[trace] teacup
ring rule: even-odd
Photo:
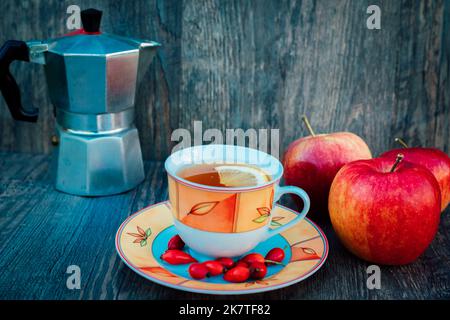
[[[283,174],[283,166],[276,158],[264,152],[254,149],[239,146],[210,144],[191,147],[174,152],[165,162],[165,168],[168,174],[169,198],[174,221],[174,225],[183,241],[191,248],[199,253],[213,257],[230,257],[239,256],[251,250],[261,242],[287,229],[300,222],[306,215],[310,207],[309,197],[303,189],[293,186],[279,186],[279,182]],[[182,178],[179,174],[182,169],[191,166],[201,164],[242,164],[256,167],[268,174],[268,181],[259,185],[240,187],[219,187],[195,183]],[[295,194],[303,200],[303,210],[291,221],[274,229],[270,228],[272,217],[272,209],[281,196],[288,193]]]

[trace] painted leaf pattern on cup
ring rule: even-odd
[[[283,219],[285,218],[281,216],[278,217],[273,217],[271,222],[271,226],[273,226],[277,227],[282,226],[282,223],[278,222]]]
[[[270,208],[265,207],[256,208],[259,215],[258,217],[252,220],[253,222],[258,223],[262,223],[267,220],[270,216]]]
[[[190,215],[196,215],[200,216],[205,215],[212,211],[217,205],[220,202],[218,201],[213,201],[211,202],[203,202],[195,204],[190,210],[187,214]]]

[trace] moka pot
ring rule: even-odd
[[[160,45],[153,41],[139,40],[100,32],[101,11],[88,9],[81,12],[83,28],[59,38],[40,41],[25,41],[8,40],[0,50],[0,88],[13,118],[22,121],[36,122],[38,117],[38,109],[22,107],[19,87],[9,71],[9,66],[12,61],[17,60],[32,62],[44,65],[46,79],[51,100],[55,110],[57,146],[55,150],[54,166],[55,186],[57,190],[76,195],[95,196],[116,194],[135,188],[144,178],[144,170],[141,149],[137,130],[134,124],[136,91],[140,75],[145,72]]]

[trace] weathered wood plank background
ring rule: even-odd
[[[83,8],[95,7],[104,11],[103,30],[114,33],[157,40],[164,45],[149,69],[140,88],[136,106],[138,111],[137,121],[145,159],[164,159],[171,150],[171,132],[178,128],[192,129],[194,119],[203,121],[203,129],[217,128],[223,131],[227,128],[280,128],[281,151],[294,139],[307,133],[299,120],[305,112],[318,132],[349,130],[363,136],[375,155],[393,146],[393,137],[402,136],[413,145],[437,146],[449,153],[450,143],[450,32],[450,0],[430,0],[376,1],[382,10],[380,31],[366,29],[367,7],[373,2],[368,0],[338,1],[319,0],[287,1],[264,0],[242,1],[221,0],[211,1],[184,0],[80,1],[75,3]],[[42,66],[16,62],[12,70],[22,88],[25,104],[32,103],[41,109],[38,124],[19,123],[12,120],[4,102],[0,99],[0,150],[39,153],[50,153],[54,122]],[[30,0],[26,1],[4,0],[0,2],[0,44],[8,39],[44,39],[66,33],[67,7],[75,2],[66,0]]]

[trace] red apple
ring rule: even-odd
[[[329,198],[329,209],[332,225],[338,236],[346,247],[357,256],[368,261],[380,264],[393,265],[400,265],[409,263],[417,259],[429,245],[437,232],[440,216],[440,192],[438,183],[430,171],[421,166],[404,161],[399,156],[395,162],[387,158],[377,158],[370,160],[362,160],[353,162],[346,165],[338,172],[331,186]]]
[[[407,147],[402,149],[394,149],[384,153],[379,157],[386,157],[392,160],[395,160],[397,154],[400,153],[404,154],[406,161],[424,166],[426,168],[434,175],[440,187],[441,195],[441,211],[444,211],[447,206],[450,202],[450,158],[447,154],[440,150],[435,148],[429,148],[417,147],[411,148]]]
[[[311,207],[309,217],[321,219],[328,216],[328,195],[331,184],[336,174],[341,167],[348,163],[356,160],[372,158],[371,153],[366,143],[358,136],[349,132],[339,132],[327,134],[314,134],[309,124],[308,120],[304,117],[304,121],[312,135],[301,138],[291,143],[288,147],[283,158],[283,164],[285,171],[284,176],[286,184],[301,187],[307,192],[311,200]],[[303,206],[298,198],[294,198],[300,208]]]

